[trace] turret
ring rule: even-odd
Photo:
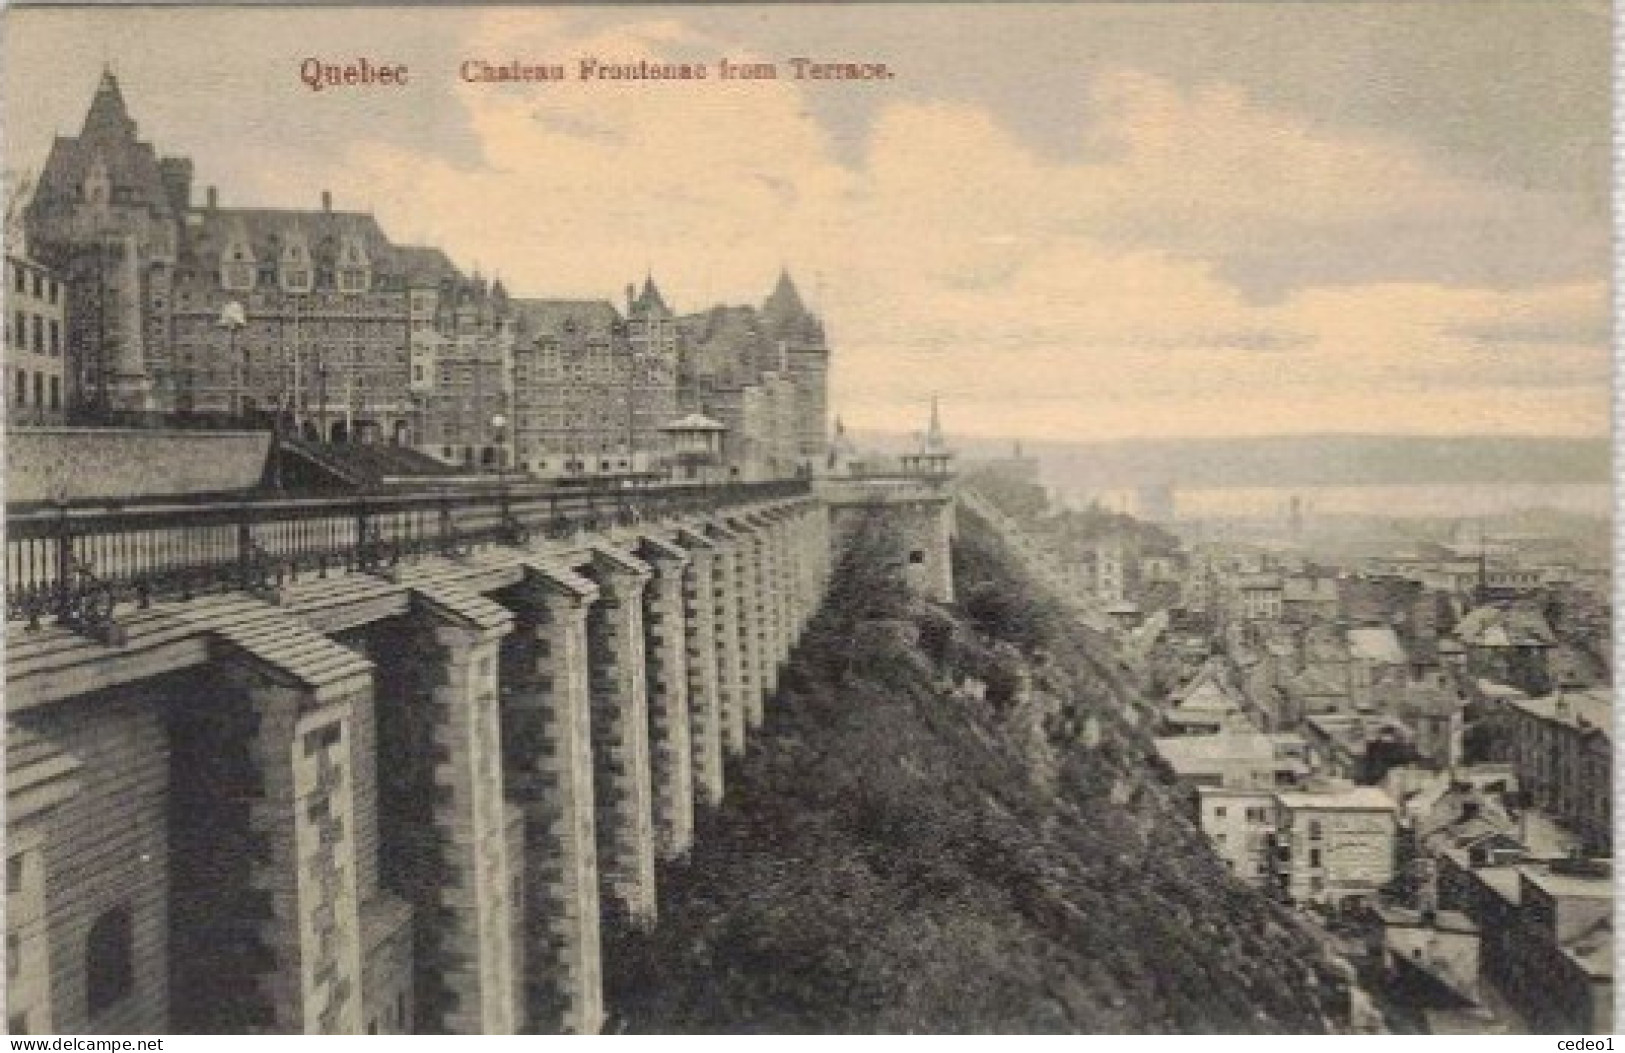
[[[158,162],[165,192],[172,210],[178,213],[183,212],[189,208],[194,170],[193,163],[189,158],[175,157],[165,157]]]

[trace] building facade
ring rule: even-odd
[[[183,214],[190,191],[192,164],[185,158],[159,158],[150,144],[140,141],[114,76],[104,71],[78,137],[56,137],[23,218],[28,241],[33,254],[67,282],[67,389],[64,400],[69,410],[89,410],[109,417],[151,412],[154,405],[147,347],[167,340],[167,304],[183,228]]]
[[[649,277],[640,290],[628,285],[624,316],[605,301],[514,299],[501,282],[465,275],[438,249],[396,244],[369,213],[336,209],[325,191],[315,209],[224,208],[212,187],[194,204],[190,159],[160,156],[139,136],[115,76],[104,71],[78,136],[57,137],[22,222],[39,261],[7,261],[23,288],[6,332],[12,367],[14,421],[54,414],[82,423],[278,428],[309,441],[396,444],[475,471],[518,470],[544,475],[665,471],[670,461],[666,426],[686,413],[701,412],[723,424],[721,459],[731,477],[754,479],[807,474],[825,459],[828,349],[823,330],[785,273],[761,308],[724,308],[680,319]]]
[[[1521,786],[1530,793],[1531,803],[1579,836],[1589,851],[1607,856],[1612,842],[1611,802],[1612,708],[1609,693],[1603,690],[1562,692],[1541,698],[1510,701],[1505,708],[1510,755]]]
[[[678,406],[683,413],[701,413],[724,424],[721,459],[734,478],[755,479],[811,473],[824,467],[829,451],[826,420],[829,352],[821,323],[804,305],[789,274],[784,272],[762,308],[721,306],[681,319],[684,346],[677,390]]]
[[[1274,791],[1202,785],[1199,790],[1199,824],[1216,852],[1238,878],[1254,886],[1265,887],[1270,881],[1271,838],[1275,831],[1276,805]]]
[[[1370,786],[1336,791],[1287,792],[1278,794],[1277,831],[1277,874],[1280,886],[1291,901],[1336,906],[1350,900],[1374,901],[1378,889],[1395,877],[1398,810],[1386,793]]]
[[[56,274],[39,263],[17,256],[5,256],[7,323],[4,329],[6,381],[10,396],[6,419],[11,426],[61,424],[64,419],[66,402],[66,287]]]

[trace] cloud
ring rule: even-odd
[[[1255,297],[1272,298],[1308,286],[1408,280],[1505,286],[1601,273],[1607,261],[1607,225],[1600,214],[1575,222],[1572,196],[1460,176],[1438,166],[1415,143],[1392,134],[1319,125],[1307,117],[1269,108],[1234,87],[1220,84],[1190,90],[1130,69],[1099,74],[1096,95],[1103,126],[1095,135],[1113,148],[1110,159],[1087,174],[1095,190],[1089,222],[1097,238],[1129,246],[1150,244],[1213,261],[1227,279]]]
[[[1529,293],[1413,279],[1406,268],[1364,281],[1350,268],[1336,282],[1293,285],[1264,300],[1235,274],[1283,247],[1332,271],[1339,252],[1357,253],[1362,229],[1416,228],[1432,238],[1459,220],[1472,227],[1498,206],[1487,188],[1432,170],[1400,141],[1320,130],[1223,88],[1184,92],[1152,76],[1110,70],[1099,75],[1107,152],[1074,164],[1039,155],[982,107],[968,102],[895,102],[881,107],[858,159],[840,160],[794,83],[693,91],[694,85],[588,86],[510,93],[469,86],[459,96],[486,160],[481,172],[389,144],[359,142],[338,165],[386,200],[412,204],[391,226],[453,247],[526,292],[608,296],[649,265],[681,307],[761,297],[781,262],[793,264],[830,320],[837,345],[834,401],[856,426],[910,428],[931,392],[941,392],[965,431],[1059,437],[1318,429],[1448,432],[1454,429],[1533,431],[1602,427],[1606,360],[1598,346],[1558,369],[1542,359],[1488,360],[1462,333],[1546,311],[1558,300],[1576,309],[1603,303],[1600,284]],[[517,54],[685,60],[717,54],[760,58],[736,42],[696,37],[667,20],[618,24],[583,36],[507,13],[484,24],[464,50],[496,41]]]
[[[1607,309],[1605,223],[1577,224],[1552,192],[1504,187],[1442,168],[1398,134],[1323,124],[1223,82],[1188,85],[1121,65],[1087,70],[1093,104],[1069,123],[1088,127],[1089,148],[1070,155],[1038,147],[983,101],[878,95],[858,150],[836,146],[812,92],[878,89],[797,84],[606,83],[506,86],[460,84],[452,73],[461,58],[507,61],[775,59],[751,45],[747,21],[703,34],[679,16],[585,17],[511,9],[441,13],[412,25],[423,66],[444,75],[363,113],[341,98],[254,111],[254,134],[234,137],[217,116],[189,131],[170,126],[159,144],[232,174],[228,199],[308,203],[325,186],[343,203],[370,202],[394,238],[445,246],[461,264],[500,274],[516,295],[612,297],[649,267],[679,309],[760,299],[786,263],[826,319],[836,347],[832,402],[854,428],[917,428],[933,391],[962,433],[1060,438],[1327,431],[1604,433],[1608,422]],[[186,97],[177,92],[162,108],[172,122]],[[314,104],[321,138],[302,138]]]

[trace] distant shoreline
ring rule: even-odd
[[[1160,485],[1205,490],[1286,487],[1531,484],[1536,485],[1605,485],[1613,482],[1611,440],[1606,437],[1579,438],[1552,436],[1450,436],[1315,434],[1293,436],[1145,439],[1076,443],[1007,439],[964,439],[953,443],[963,461],[1011,458],[1017,449],[1040,464],[1041,481],[1067,490]],[[859,432],[854,435],[856,445],[890,452],[909,448],[909,436]]]

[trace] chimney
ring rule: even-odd
[[[218,207],[218,193],[217,188],[213,186],[209,186],[206,191],[207,208],[212,211]]]
[[[330,191],[324,189],[321,193],[321,208],[324,213],[330,213],[332,210],[332,197]]]
[[[627,308],[629,315],[632,311],[635,300],[635,286],[630,283],[625,286]]]

